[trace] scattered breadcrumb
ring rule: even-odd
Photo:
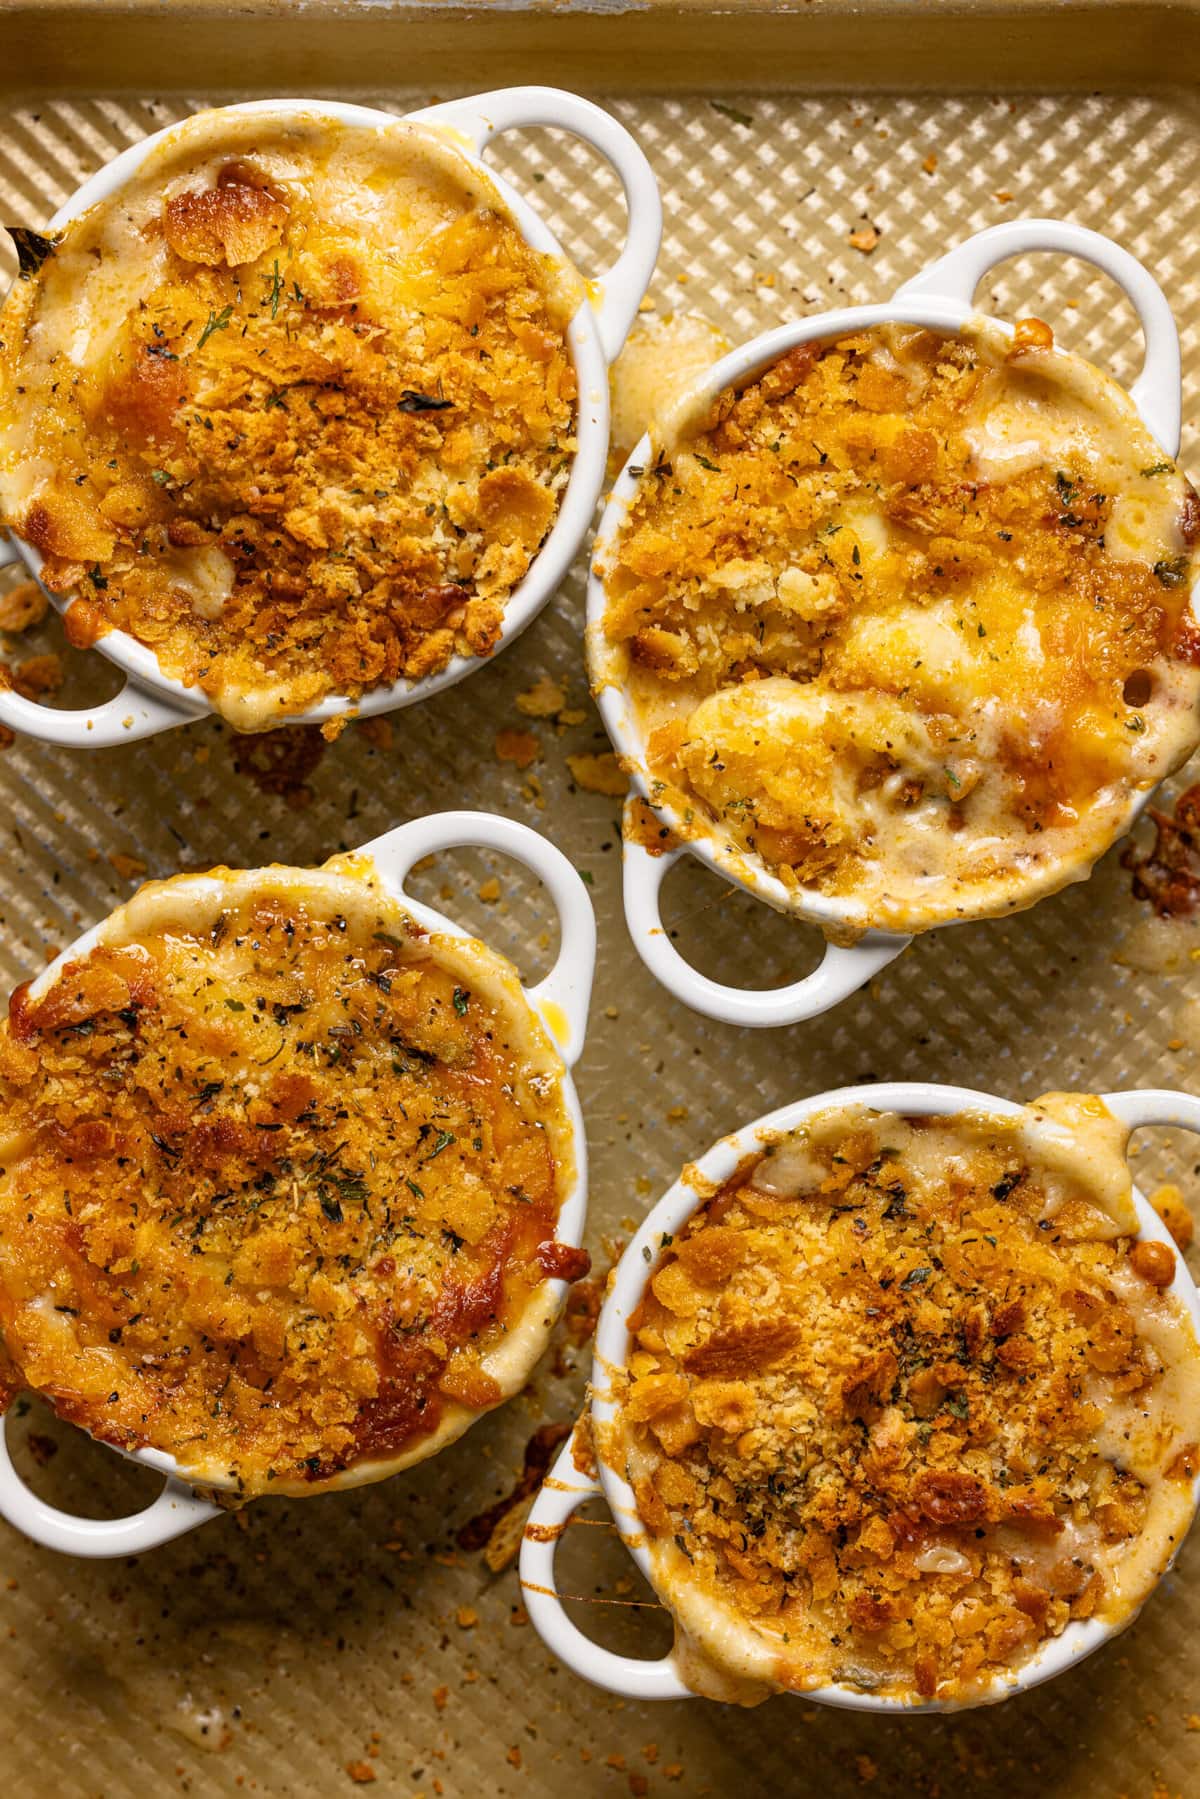
[[[394,732],[391,722],[384,718],[371,718],[358,721],[358,726],[360,733],[372,747],[381,750],[387,750],[392,747]]]
[[[478,896],[484,903],[491,904],[496,903],[501,897],[500,883],[496,877],[491,877],[483,882],[478,889]]]
[[[539,811],[544,811],[546,807],[546,800],[540,780],[535,774],[530,773],[527,777],[526,781],[522,788],[522,797]]]
[[[587,753],[568,755],[567,762],[572,778],[581,790],[620,798],[627,792],[629,782],[614,753],[606,752],[601,754]]]
[[[993,197],[996,201],[1004,204],[1011,203],[1014,197],[1011,191],[1004,189],[994,191]]]
[[[522,1753],[519,1745],[514,1744],[509,1747],[506,1753],[506,1759],[511,1766],[515,1769],[521,1769],[522,1765]]]
[[[1195,1732],[1200,1731],[1200,1714],[1193,1713],[1188,1715],[1185,1720],[1185,1729],[1190,1732]]]
[[[850,232],[849,237],[849,242],[852,247],[864,254],[870,254],[877,246],[881,237],[879,229],[872,223],[868,223]]]
[[[126,852],[116,851],[110,852],[107,859],[118,876],[124,880],[131,880],[143,877],[148,871],[148,864],[141,859]]]
[[[434,1689],[432,1696],[436,1709],[440,1711],[444,1710],[448,1702],[449,1693],[449,1689],[446,1685],[442,1685]]]
[[[645,296],[639,303],[638,311],[642,314],[657,312],[657,301],[649,296]]]
[[[353,1782],[361,1784],[373,1783],[377,1778],[377,1772],[370,1762],[365,1760],[361,1760],[346,1763],[345,1770]]]
[[[36,582],[30,580],[16,584],[6,593],[0,595],[0,630],[14,634],[22,632],[40,623],[47,611],[48,602],[44,593]]]
[[[923,169],[927,174],[931,175],[936,171],[938,164],[938,158],[936,153],[930,152],[923,160],[921,165]]]
[[[562,684],[548,676],[543,675],[528,689],[516,696],[515,703],[518,710],[526,716],[534,718],[553,718],[562,711],[566,703],[565,689]]]
[[[541,752],[537,738],[530,732],[506,729],[498,732],[495,738],[495,754],[498,760],[514,764],[520,769],[526,769],[539,759]]]
[[[471,1607],[463,1605],[457,1608],[456,1615],[456,1623],[460,1629],[468,1630],[477,1626],[479,1622],[478,1613]]]
[[[28,699],[35,700],[46,694],[57,692],[63,684],[64,672],[61,660],[56,654],[48,653],[28,658],[16,665],[12,671],[12,684],[17,693]]]

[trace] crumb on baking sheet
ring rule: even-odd
[[[27,658],[13,666],[10,672],[11,684],[14,690],[24,698],[35,701],[57,692],[63,685],[65,673],[60,657],[54,653],[46,653]]]
[[[532,732],[509,729],[502,729],[495,735],[494,748],[496,759],[513,764],[521,771],[528,768],[541,757],[541,749],[538,739]]]
[[[869,222],[851,230],[848,240],[852,247],[864,254],[870,254],[880,244],[881,232],[875,224]]]
[[[148,865],[144,860],[128,852],[120,851],[109,852],[107,859],[115,872],[122,880],[136,880],[146,876]]]
[[[394,741],[394,726],[390,720],[380,717],[357,720],[358,731],[373,749],[383,751],[391,749]]]
[[[0,632],[18,634],[41,623],[48,609],[48,600],[38,583],[32,580],[17,582],[5,592],[0,590]]]
[[[555,718],[566,707],[566,692],[563,683],[547,675],[542,675],[531,687],[517,694],[515,701],[518,711],[529,717],[537,719]]]
[[[573,781],[583,791],[615,797],[623,796],[628,790],[629,780],[613,752],[570,754],[566,759]]]

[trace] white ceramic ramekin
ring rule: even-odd
[[[527,866],[548,889],[561,929],[559,953],[549,973],[534,988],[521,989],[512,970],[513,986],[543,1024],[562,1061],[562,1096],[572,1135],[574,1178],[559,1212],[556,1239],[569,1247],[581,1246],[587,1206],[587,1149],[581,1109],[569,1072],[583,1048],[595,960],[596,935],[594,915],[586,887],[568,859],[544,837],[518,822],[486,813],[459,811],[432,815],[401,826],[363,846],[354,856],[369,859],[384,893],[428,932],[470,942],[468,931],[407,895],[403,883],[421,858],[457,847],[482,847],[500,852]],[[183,1478],[173,1457],[151,1448],[132,1452],[129,1457],[167,1476],[163,1491],[147,1509],[129,1517],[102,1521],[73,1517],[37,1497],[17,1473],[7,1448],[4,1419],[0,1417],[0,1515],[35,1542],[63,1552],[93,1558],[120,1556],[156,1547],[217,1516],[223,1509]],[[548,1278],[530,1301],[542,1316],[523,1318],[517,1355],[505,1354],[506,1337],[492,1354],[490,1371],[507,1399],[521,1387],[544,1348],[565,1300],[567,1282]],[[324,1492],[380,1480],[438,1451],[468,1426],[469,1417],[412,1452],[356,1464],[314,1489]],[[103,923],[86,933],[58,957],[31,985],[30,998],[39,999],[69,963],[87,955],[105,929]],[[199,897],[220,899],[228,886],[212,876],[184,877],[195,884]],[[351,899],[358,890],[354,874],[330,873],[321,876],[349,886]],[[281,871],[277,868],[260,871],[277,888]]]
[[[666,853],[654,854],[633,836],[624,845],[624,905],[635,948],[656,977],[672,994],[705,1016],[744,1026],[785,1026],[823,1013],[857,990],[905,949],[910,936],[861,926],[851,901],[808,890],[790,890],[761,864],[682,821],[669,805],[655,801],[657,817],[680,841]],[[744,386],[796,345],[896,322],[956,333],[975,316],[974,294],[988,270],[1009,257],[1031,251],[1052,251],[1085,259],[1114,278],[1137,309],[1145,340],[1143,368],[1129,395],[1150,433],[1172,459],[1178,454],[1181,422],[1181,380],[1178,332],[1168,302],[1151,274],[1124,249],[1096,232],[1058,220],[1020,220],[990,228],[967,240],[908,282],[887,303],[822,313],[777,327],[722,357],[679,401],[681,410],[710,404],[725,388]],[[661,884],[672,866],[684,854],[693,854],[721,875],[782,911],[822,927],[828,939],[819,967],[802,979],[770,991],[745,990],[709,979],[689,965],[662,926],[659,904]],[[606,596],[602,569],[637,491],[640,472],[653,461],[654,447],[648,432],[632,452],[614,487],[596,535],[589,581],[587,639],[591,681],[609,737],[632,778],[631,804],[649,799],[651,779],[642,735],[603,629]],[[1090,873],[1091,857],[1072,865],[1057,864],[1029,901]],[[1152,795],[1150,790],[1133,795],[1122,829],[1129,829]],[[1200,588],[1192,589],[1192,607],[1200,619]],[[1012,325],[993,321],[1010,334]]]
[[[815,1114],[836,1107],[860,1106],[912,1116],[942,1116],[967,1111],[1013,1116],[1022,1108],[989,1094],[930,1083],[887,1083],[837,1090],[785,1106],[721,1140],[677,1181],[647,1216],[617,1265],[598,1323],[590,1392],[592,1441],[601,1442],[616,1413],[610,1381],[626,1365],[629,1349],[628,1319],[637,1306],[666,1239],[681,1229],[707,1193],[730,1177],[744,1159]],[[633,1491],[622,1472],[597,1456],[598,1479],[580,1470],[567,1443],[533,1506],[521,1551],[520,1574],[528,1615],[549,1648],[573,1671],[610,1692],[637,1700],[697,1697],[681,1678],[673,1653],[654,1662],[616,1654],[596,1645],[570,1619],[558,1594],[554,1566],[557,1543],[577,1509],[595,1496],[605,1498],[623,1541],[646,1578],[653,1584],[653,1565]],[[1097,1619],[1073,1622],[1009,1678],[999,1678],[969,1704],[992,1703],[1027,1689],[1075,1665],[1133,1620],[1133,1611],[1116,1626]],[[1147,1125],[1167,1125],[1200,1132],[1200,1099],[1167,1090],[1137,1090],[1100,1095],[1114,1116],[1132,1130]],[[915,1702],[861,1692],[847,1685],[831,1684],[802,1693],[803,1699],[850,1709],[879,1712],[934,1712],[960,1708],[942,1701]],[[1176,1276],[1169,1290],[1185,1305],[1200,1336],[1200,1296],[1180,1256],[1175,1256]],[[1133,1194],[1143,1240],[1172,1242],[1161,1220],[1135,1186]],[[1035,1128],[1062,1136],[1064,1127],[1045,1123]],[[1200,1501],[1200,1475],[1193,1483],[1193,1510]]]
[[[510,183],[481,161],[485,150],[501,132],[536,126],[558,126],[589,143],[614,167],[623,185],[628,214],[625,246],[612,266],[592,282],[569,327],[568,342],[578,383],[577,446],[569,479],[552,529],[525,577],[509,598],[497,650],[513,640],[553,597],[585,536],[604,480],[609,440],[608,366],[621,348],[653,272],[661,234],[661,205],[654,173],[634,138],[609,113],[570,92],[527,85],[456,100],[405,115],[405,123],[431,127],[445,136],[498,190],[527,242],[538,252],[566,262],[565,254],[541,217]],[[101,747],[149,736],[209,714],[213,709],[198,691],[164,675],[152,650],[124,632],[111,631],[94,646],[123,672],[126,683],[115,697],[90,709],[66,710],[43,706],[0,687],[0,722],[37,739],[69,747]],[[334,696],[279,723],[319,723],[348,713],[364,718],[412,705],[461,680],[487,659],[456,656],[440,674],[371,691],[356,701]],[[50,236],[129,181],[156,147],[180,128],[174,125],[127,149],[91,177],[57,213],[46,228]],[[398,119],[377,109],[330,100],[279,99],[245,103],[221,110],[232,120],[252,116],[325,119],[348,125],[389,127]],[[0,536],[0,566],[21,559],[35,578],[43,561],[32,545]],[[60,611],[70,602],[50,593]]]

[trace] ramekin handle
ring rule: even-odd
[[[521,1548],[519,1570],[523,1600],[530,1619],[545,1645],[576,1674],[615,1694],[638,1700],[672,1699],[694,1697],[679,1676],[671,1654],[654,1661],[619,1655],[592,1642],[569,1618],[557,1591],[555,1561],[558,1543],[576,1509],[603,1492],[597,1480],[576,1468],[569,1441],[537,1496],[527,1522]]]
[[[0,723],[35,740],[69,748],[104,748],[136,741],[178,727],[206,714],[199,710],[193,713],[170,703],[127,679],[118,694],[95,707],[63,710],[31,701],[0,682]]]
[[[820,965],[804,978],[780,988],[763,990],[738,989],[715,981],[693,968],[676,949],[660,917],[659,898],[663,879],[686,848],[654,856],[640,844],[626,840],[624,847],[624,904],[627,923],[636,949],[653,976],[671,993],[700,1014],[729,1024],[762,1028],[794,1024],[825,1013],[859,989],[906,948],[911,938],[871,930],[849,948],[827,943]]]
[[[970,307],[979,284],[989,269],[1009,257],[1032,251],[1053,251],[1085,259],[1111,276],[1126,293],[1138,313],[1145,340],[1143,367],[1129,394],[1151,433],[1171,458],[1179,454],[1181,429],[1181,363],[1178,331],[1171,308],[1158,283],[1144,265],[1120,245],[1100,233],[1070,222],[1051,219],[1026,219],[1006,222],[979,232],[937,260],[899,289],[896,299],[942,299]]]
[[[7,1447],[7,1416],[0,1420],[0,1516],[35,1543],[55,1551],[91,1559],[103,1559],[139,1553],[163,1545],[219,1515],[221,1508],[199,1496],[176,1477],[168,1477],[162,1491],[150,1505],[139,1512],[123,1518],[100,1520],[76,1517],[45,1502],[28,1487],[15,1468]]]
[[[1107,1093],[1100,1096],[1105,1106],[1132,1131],[1140,1127],[1157,1125],[1184,1129],[1200,1134],[1200,1098],[1179,1091],[1163,1089],[1134,1089]]]
[[[567,1066],[575,1064],[585,1039],[596,953],[596,922],[585,884],[566,856],[545,838],[522,823],[494,814],[464,810],[434,814],[404,824],[362,847],[400,892],[414,865],[424,857],[450,848],[481,847],[498,851],[524,864],[546,885],[557,911],[561,937],[559,955],[548,974],[526,993],[530,1004],[538,1011]]]
[[[477,154],[482,155],[493,138],[505,131],[533,126],[561,127],[590,144],[615,168],[624,190],[628,216],[625,245],[616,262],[591,285],[601,296],[594,302],[602,348],[609,363],[615,359],[625,341],[653,273],[661,240],[662,212],[658,184],[648,160],[634,138],[609,112],[572,93],[552,87],[522,86],[450,101],[407,116],[414,122],[445,126],[466,136]]]

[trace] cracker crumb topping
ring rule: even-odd
[[[186,878],[138,895],[143,927],[68,965],[37,1001],[19,988],[0,1036],[0,1389],[39,1389],[61,1415],[118,1447],[164,1449],[186,1470],[243,1494],[306,1488],[369,1461],[408,1455],[507,1396],[488,1357],[523,1322],[546,1278],[586,1273],[587,1257],[554,1241],[560,1202],[574,1173],[557,1061],[486,951],[427,936],[394,904],[377,896],[349,913],[341,883],[304,889],[232,876],[228,899],[196,903]]]
[[[721,1662],[709,1601],[750,1635],[769,1686],[804,1689],[832,1681],[908,1699],[958,1699],[1013,1671],[1073,1621],[1099,1616],[1120,1623],[1136,1610],[1191,1517],[1191,1489],[1172,1473],[1194,1418],[1199,1347],[1184,1307],[1162,1296],[1176,1265],[1168,1244],[1139,1240],[1129,1199],[1069,1155],[1040,1151],[1017,1118],[908,1118],[856,1108],[828,1112],[749,1160],[666,1242],[635,1312],[610,1454],[628,1471],[651,1548],[656,1584],[698,1647]]]
[[[575,450],[576,379],[565,336],[571,307],[559,270],[526,244],[495,191],[428,133],[333,126],[307,132],[267,122],[222,156],[204,120],[180,129],[166,162],[68,226],[34,279],[18,282],[7,304],[0,369],[0,521],[43,553],[45,583],[72,600],[67,627],[78,646],[119,628],[150,648],[167,674],[201,691],[238,729],[264,729],[326,699],[438,674],[454,656],[487,656],[500,638],[507,599],[524,577],[554,521]]]

